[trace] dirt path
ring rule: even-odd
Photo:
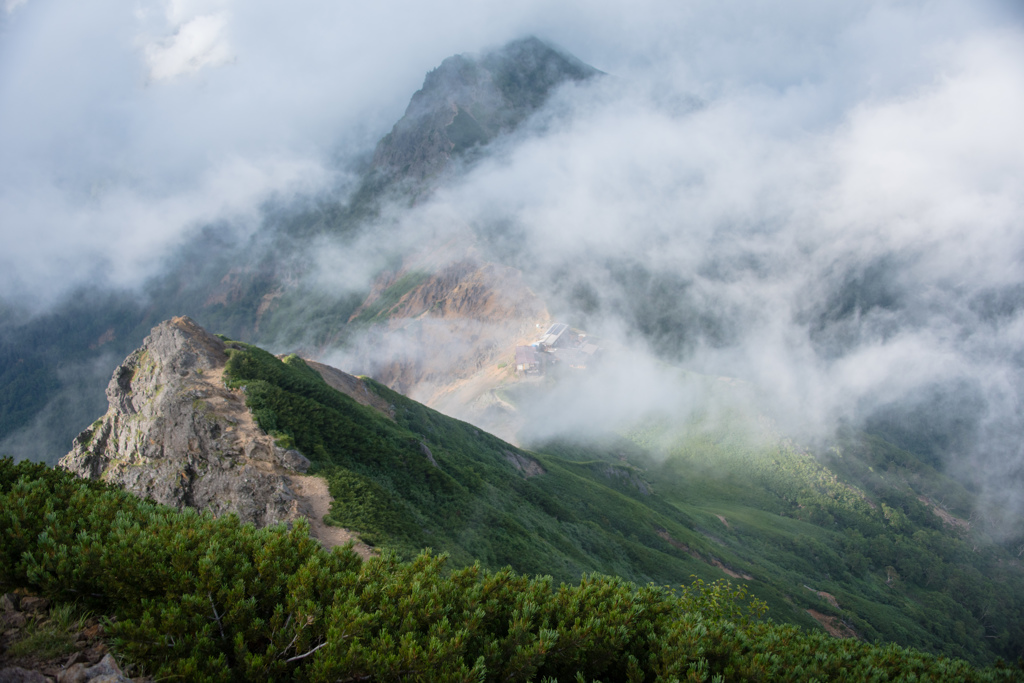
[[[316,476],[292,475],[290,479],[293,491],[300,500],[300,506],[303,502],[311,512],[309,518],[311,535],[318,540],[327,548],[343,545],[354,540],[353,550],[365,560],[378,554],[377,550],[359,541],[357,534],[342,528],[326,525],[323,521],[325,515],[329,512],[332,499],[329,493],[326,480]]]
[[[353,550],[365,559],[377,555],[378,551],[359,541],[358,535],[345,529],[326,525],[323,520],[329,511],[332,498],[329,493],[327,482],[321,477],[295,474],[287,471],[270,462],[250,461],[251,465],[262,471],[275,473],[285,477],[299,501],[298,510],[308,513],[311,534],[327,549],[354,541]],[[244,401],[244,395],[240,391],[227,389],[223,382],[224,365],[207,371],[196,381],[207,385],[207,403],[231,425],[226,429],[241,443],[256,441],[264,442],[268,451],[273,451],[274,441],[258,427]]]

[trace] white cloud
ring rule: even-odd
[[[224,65],[233,58],[226,36],[228,17],[223,13],[201,15],[190,19],[177,26],[174,35],[159,41],[146,45],[145,54],[151,78],[156,81],[165,80],[197,72],[204,68]]]
[[[407,242],[465,221],[484,226],[499,215],[536,247],[523,262],[541,280],[547,269],[591,259],[580,271],[604,304],[594,323],[621,330],[636,303],[616,301],[616,274],[603,267],[608,258],[643,264],[688,284],[679,312],[725,328],[717,342],[695,324],[685,360],[693,368],[745,377],[791,415],[821,424],[870,400],[897,399],[946,374],[977,382],[990,406],[989,443],[1022,423],[1021,312],[1000,288],[1020,286],[1024,269],[1024,128],[1024,30],[1019,3],[999,0],[918,0],[837,4],[806,0],[733,4],[719,0],[479,3],[466,0],[376,3],[142,0],[132,8],[117,0],[16,3],[6,0],[0,76],[0,296],[33,295],[45,302],[104,271],[111,281],[136,286],[157,269],[163,254],[206,220],[252,228],[267,198],[315,193],[336,181],[335,163],[365,152],[393,125],[428,70],[453,53],[479,50],[533,32],[615,76],[594,87],[568,89],[543,123],[431,203],[394,219]],[[327,288],[357,288],[382,255],[370,247],[365,259],[318,242],[315,253]],[[878,303],[830,320],[851,281],[873,285]]]
[[[29,196],[0,195],[0,212],[10,224],[33,226],[60,223],[62,232],[58,240],[44,230],[31,230],[0,256],[0,291],[19,294],[28,301],[50,301],[71,283],[87,281],[114,287],[132,288],[159,270],[162,262],[182,240],[205,225],[216,223],[239,239],[252,233],[261,222],[260,204],[276,195],[312,195],[333,184],[334,178],[319,165],[303,158],[227,158],[201,175],[187,192],[153,194],[118,185],[98,189],[86,203],[65,194],[59,186],[36,185]],[[24,273],[48,274],[50,278],[24,279]]]

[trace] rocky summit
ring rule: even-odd
[[[387,176],[415,180],[423,180],[439,173],[447,166],[451,157],[487,143],[503,132],[508,132],[541,107],[555,88],[563,83],[582,81],[603,73],[571,56],[561,52],[533,37],[512,42],[500,49],[481,56],[462,54],[446,58],[440,66],[427,74],[422,88],[414,94],[403,117],[377,145],[373,167]]]
[[[309,468],[309,461],[297,451],[281,448],[251,420],[243,390],[224,387],[225,343],[183,316],[159,324],[138,348],[114,372],[106,391],[109,407],[107,413],[75,438],[72,449],[60,462],[60,466],[83,477],[106,480],[142,497],[179,508],[192,507],[220,514],[234,512],[244,521],[261,526],[309,515],[304,500],[293,491],[293,477]]]

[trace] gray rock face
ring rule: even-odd
[[[48,683],[47,678],[41,673],[24,669],[20,667],[7,667],[0,670],[0,683]]]
[[[376,170],[410,179],[421,180],[437,174],[446,167],[451,157],[488,142],[501,133],[510,131],[541,106],[556,87],[568,81],[581,81],[600,74],[598,70],[531,37],[515,41],[498,50],[482,56],[457,55],[444,60],[440,66],[427,74],[423,87],[414,94],[404,116],[380,142],[375,153],[374,166]]]
[[[300,453],[279,448],[252,420],[241,391],[224,387],[225,343],[183,316],[157,325],[141,346],[116,369],[106,391],[109,404],[108,413],[75,438],[72,450],[60,461],[60,466],[86,478],[102,479],[163,504],[209,510],[218,515],[234,512],[243,520],[260,526],[294,519],[305,512],[290,489],[288,474],[307,470],[310,462]]]

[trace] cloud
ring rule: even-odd
[[[399,117],[428,69],[450,54],[503,42],[519,34],[523,26],[512,10],[482,10],[478,5],[453,0],[434,6],[393,2],[357,6],[314,0],[301,0],[288,6],[263,0],[172,1],[148,0],[129,5],[111,0],[87,4],[59,0],[26,4],[3,16],[0,49],[0,200],[4,212],[0,227],[4,265],[0,296],[41,307],[105,270],[85,267],[92,263],[147,263],[124,271],[123,283],[139,286],[168,248],[195,229],[196,221],[217,221],[255,212],[268,198],[328,190],[323,184],[295,182],[296,175],[271,167],[279,163],[303,169],[302,178],[337,182],[354,156],[365,154]],[[229,169],[249,168],[281,184],[256,182],[244,208],[230,201],[221,203],[225,215],[217,215],[215,196]],[[142,223],[133,223],[147,205],[155,208]],[[187,207],[196,202],[196,210],[154,210],[158,207]]]
[[[461,0],[349,4],[301,0],[285,5],[262,0],[139,2],[53,0],[5,6],[0,68],[0,296],[45,305],[84,281],[138,286],[159,269],[167,252],[203,224],[227,224],[241,236],[256,228],[266,202],[320,196],[352,181],[347,168],[394,125],[427,71],[453,53],[476,51],[531,33],[560,45],[613,77],[561,91],[544,112],[433,200],[388,217],[389,244],[414,244],[471,226],[482,234],[480,248],[515,261],[556,310],[625,345],[643,331],[654,353],[702,373],[740,377],[795,428],[811,430],[928,396],[979,395],[971,448],[948,457],[977,472],[996,499],[1008,490],[997,483],[1019,469],[1023,387],[1024,199],[1024,18],[1018,2],[938,0],[833,4],[804,0],[737,3],[722,0],[478,3]],[[388,253],[368,235],[348,245],[318,242],[313,252],[324,290],[358,289]],[[609,402],[647,394],[665,404],[657,365],[643,365],[642,385],[609,376]],[[956,401],[935,399],[936,410],[954,410]]]
[[[145,54],[151,78],[158,81],[194,73],[204,68],[220,66],[229,62],[233,57],[225,35],[229,17],[223,13],[197,16],[177,26],[174,35],[163,40],[145,45]]]
[[[514,258],[562,316],[627,345],[642,331],[658,354],[699,372],[741,378],[761,396],[761,406],[788,432],[819,436],[843,421],[913,414],[923,404],[936,434],[944,465],[976,482],[1017,518],[1024,513],[1020,484],[1024,454],[1012,435],[1024,430],[1024,351],[1020,334],[1024,321],[1024,133],[1024,31],[996,4],[972,12],[951,4],[872,5],[854,13],[822,11],[796,30],[796,48],[785,44],[785,28],[770,21],[758,31],[754,21],[730,35],[701,38],[733,56],[705,63],[683,60],[688,48],[658,67],[628,67],[628,76],[563,90],[548,111],[434,201],[457,209],[490,240],[496,258]],[[548,409],[557,424],[586,426],[588,417],[665,405],[658,372],[641,372],[629,384],[608,376],[609,391],[574,391],[576,421]],[[817,64],[795,72],[795,59],[809,49]],[[747,64],[760,51],[766,64]]]
[[[161,263],[191,232],[215,223],[241,237],[252,233],[261,220],[260,204],[276,193],[295,194],[318,190],[330,184],[324,168],[303,159],[265,157],[256,159],[225,159],[216,167],[206,170],[191,190],[170,195],[141,192],[116,185],[98,188],[88,200],[80,203],[52,185],[34,186],[32,196],[0,197],[0,210],[9,221],[24,225],[37,225],[59,220],[63,235],[56,245],[45,231],[31,232],[19,239],[18,249],[6,251],[0,258],[0,284],[7,293],[21,291],[24,299],[52,299],[71,282],[89,281],[93,284],[129,289],[159,270]],[[52,273],[56,281],[31,284],[16,278],[25,269],[35,273]]]

